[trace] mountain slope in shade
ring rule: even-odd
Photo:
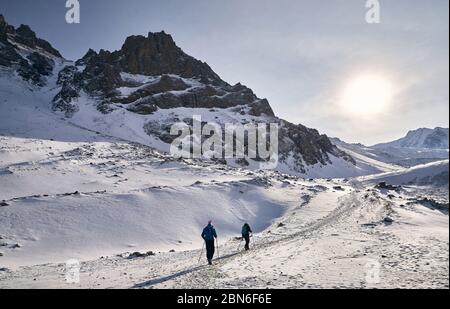
[[[422,128],[408,132],[406,136],[400,139],[391,142],[379,144],[372,146],[373,148],[380,149],[391,147],[402,148],[412,148],[435,149],[449,149],[449,129],[447,128],[436,127],[436,129]]]

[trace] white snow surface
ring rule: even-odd
[[[444,160],[403,169],[397,171],[362,177],[360,180],[367,182],[385,182],[394,185],[409,185],[413,184],[430,185],[435,185],[448,186],[449,160]]]
[[[59,262],[73,258],[85,260],[130,250],[181,250],[198,247],[201,243],[200,232],[205,222],[212,218],[223,239],[237,234],[242,223],[247,220],[257,231],[261,231],[286,210],[286,198],[280,189],[265,190],[263,186],[252,183],[256,180],[242,172],[230,170],[217,171],[208,167],[167,160],[163,157],[155,158],[144,149],[130,147],[128,144],[103,142],[86,144],[73,143],[68,151],[67,145],[57,142],[11,138],[2,137],[2,154],[13,149],[17,150],[14,158],[0,159],[1,196],[10,206],[0,208],[0,235],[7,246],[1,261],[4,266],[13,267],[50,262]],[[11,251],[10,245],[18,244],[23,248]],[[30,162],[30,152],[35,154]]]

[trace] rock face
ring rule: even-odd
[[[0,41],[2,42],[6,42],[7,38],[7,34],[14,33],[15,30],[13,26],[8,25],[3,15],[0,15]]]
[[[77,109],[69,103],[76,97],[75,92],[85,91],[89,95],[97,97],[101,102],[99,109],[103,112],[109,112],[115,104],[124,104],[131,111],[143,114],[153,113],[158,109],[164,109],[180,107],[195,108],[228,108],[238,106],[245,106],[250,108],[248,113],[258,116],[262,115],[275,116],[267,100],[257,98],[252,90],[240,84],[232,86],[223,81],[208,65],[186,54],[176,45],[171,36],[163,32],[149,33],[147,37],[141,36],[129,36],[119,51],[111,52],[103,50],[97,53],[91,49],[71,67],[66,68],[60,73],[59,83],[62,87],[61,93],[54,100],[54,108],[70,113]],[[119,90],[127,87],[129,93],[125,94]],[[154,77],[142,80],[141,76]]]
[[[341,158],[355,165],[355,162],[353,158],[333,145],[327,136],[319,134],[317,130],[308,128],[300,124],[296,125],[285,121],[282,121],[281,129],[279,133],[279,152],[281,155],[281,160],[286,161],[289,157],[290,154],[295,163],[294,168],[297,172],[304,173],[305,171],[305,165],[312,165],[319,164],[326,165],[331,163],[330,155]]]
[[[147,37],[139,36],[132,36],[127,38],[121,50],[114,56],[119,57],[118,61],[123,70],[132,74],[155,75],[174,74],[186,78],[199,78],[201,83],[208,84],[213,84],[225,87],[226,83],[221,80],[206,63],[201,62],[186,54],[176,45],[171,36],[162,31],[158,33],[149,33]]]
[[[51,45],[51,44],[44,40],[37,38],[35,32],[33,32],[29,26],[25,25],[20,25],[13,34],[16,40],[16,42],[21,43],[31,48],[40,48],[48,53],[57,57],[62,57],[60,53],[55,49]]]
[[[0,66],[11,68],[16,71],[24,80],[29,81],[38,86],[43,86],[46,82],[46,77],[52,74],[55,63],[53,58],[62,58],[59,52],[51,46],[48,42],[37,37],[35,33],[31,30],[29,26],[21,25],[16,29],[7,23],[2,15],[0,15]]]

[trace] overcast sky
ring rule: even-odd
[[[401,137],[409,130],[421,127],[449,126],[449,40],[449,0],[381,0],[381,24],[366,24],[366,0],[129,0],[81,0],[81,24],[71,26],[65,22],[65,0],[0,0],[0,11],[12,25],[28,24],[43,38],[48,39],[67,59],[79,59],[89,48],[114,50],[119,49],[127,36],[163,30],[171,34],[179,46],[187,53],[209,64],[223,79],[232,84],[241,82],[254,90],[259,97],[268,99],[277,115],[290,121],[312,127],[331,136],[336,136],[350,142],[376,143]],[[374,117],[358,117],[344,112],[336,103],[347,83],[361,74],[376,74],[389,80],[395,92],[388,109]]]

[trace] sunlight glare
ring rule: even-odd
[[[354,79],[348,83],[343,92],[339,103],[344,113],[356,116],[373,116],[386,111],[389,107],[392,95],[392,89],[391,85],[387,80],[380,76],[372,75],[363,75]]]

